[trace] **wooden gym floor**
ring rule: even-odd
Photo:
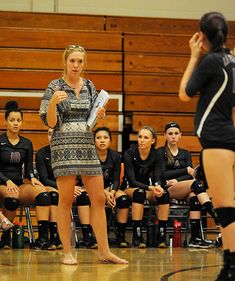
[[[52,281],[56,280],[63,281],[70,281],[74,280],[85,281],[144,281],[142,280],[151,281],[176,281],[180,280],[189,281],[195,280],[199,281],[214,280],[219,272],[222,261],[222,250],[217,248],[206,250],[197,249],[179,248],[155,249],[157,248],[137,249],[132,248],[124,249],[112,248],[113,252],[129,260],[129,265],[100,264],[97,260],[97,250],[79,249],[74,249],[74,253],[79,261],[79,266],[69,266],[59,264],[62,251],[42,251],[26,249],[18,249],[8,250],[0,249],[0,277],[1,281],[9,281],[13,280],[22,281]]]

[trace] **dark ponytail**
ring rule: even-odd
[[[18,112],[20,113],[22,118],[23,118],[23,114],[18,106],[18,103],[15,101],[10,101],[6,103],[5,108],[5,119],[6,121],[8,117],[11,112]]]
[[[228,26],[227,22],[225,18],[221,13],[217,12],[210,12],[203,15],[200,22],[200,30],[204,33],[211,44],[212,46],[212,51],[217,52],[217,51],[221,51],[223,48],[223,46],[227,39],[228,30]]]

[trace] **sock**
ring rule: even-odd
[[[142,236],[142,220],[132,220],[133,224],[133,238],[141,238]]]
[[[158,221],[158,229],[157,240],[158,242],[162,242],[166,240],[166,231],[167,221],[159,220]]]
[[[195,238],[199,238],[201,237],[200,232],[200,219],[190,219],[191,232],[191,236],[192,240],[197,239]]]
[[[84,241],[90,239],[92,236],[92,228],[90,224],[83,224],[81,225],[82,229],[83,239]]]
[[[218,223],[214,210],[213,206],[211,201],[208,201],[203,204],[202,205],[202,206],[206,211],[214,220],[215,224],[217,225]]]
[[[234,273],[235,271],[235,252],[229,252],[228,255],[228,263],[230,268]],[[228,249],[227,251],[229,251]]]
[[[50,240],[51,242],[55,240],[59,235],[58,234],[57,223],[55,222],[49,222],[49,228],[50,236]]]
[[[117,222],[117,236],[121,238],[125,238],[126,224],[127,223],[121,223]]]
[[[43,221],[38,221],[38,234],[39,238],[43,238],[47,240],[48,240],[48,230],[49,222],[47,221],[41,220]]]
[[[223,255],[224,269],[229,270],[230,266],[230,257],[229,259],[230,255],[230,251],[227,249],[223,251]]]

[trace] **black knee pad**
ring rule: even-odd
[[[157,203],[160,205],[170,204],[169,203],[170,200],[169,199],[169,194],[167,190],[165,190],[165,191],[161,197],[154,197],[157,199]]]
[[[215,208],[215,213],[218,221],[223,228],[224,228],[231,224],[235,222],[235,208],[233,207],[223,207],[219,208]]]
[[[206,192],[206,189],[204,185],[200,183],[196,180],[192,183],[191,187],[192,191],[196,194],[197,194],[197,195],[201,193]]]
[[[194,196],[190,198],[189,203],[190,207],[190,211],[200,211],[201,209],[201,205],[198,200],[197,196]]]
[[[131,203],[131,202],[127,195],[123,195],[119,197],[116,200],[116,204],[117,208],[121,209],[125,209],[130,207]]]
[[[143,189],[137,189],[133,192],[133,196],[132,200],[134,204],[135,203],[144,204],[144,203],[146,199],[146,191]]]
[[[49,192],[51,203],[51,205],[58,206],[59,196],[58,192],[52,191],[50,192]]]
[[[5,209],[12,211],[14,211],[18,208],[19,204],[19,199],[11,198],[12,197],[7,197],[6,199],[5,197],[4,204]]]
[[[51,204],[50,196],[48,192],[43,192],[39,194],[35,197],[36,205],[37,206],[50,206]]]
[[[76,197],[76,202],[77,206],[86,206],[88,205],[89,207],[90,203],[91,205],[89,197],[86,191],[85,191],[81,193],[82,194]]]

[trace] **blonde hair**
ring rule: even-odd
[[[64,50],[63,55],[63,62],[65,63],[67,60],[70,54],[72,54],[74,52],[79,52],[84,54],[84,65],[83,72],[86,66],[87,60],[87,53],[84,47],[83,47],[79,45],[70,45]],[[64,68],[64,74],[66,74],[66,68]]]
[[[152,147],[156,147],[157,143],[157,133],[153,127],[149,126],[143,126],[139,131],[139,132],[144,129],[144,130],[148,130],[151,134],[153,139],[155,140],[153,144],[152,143]]]

